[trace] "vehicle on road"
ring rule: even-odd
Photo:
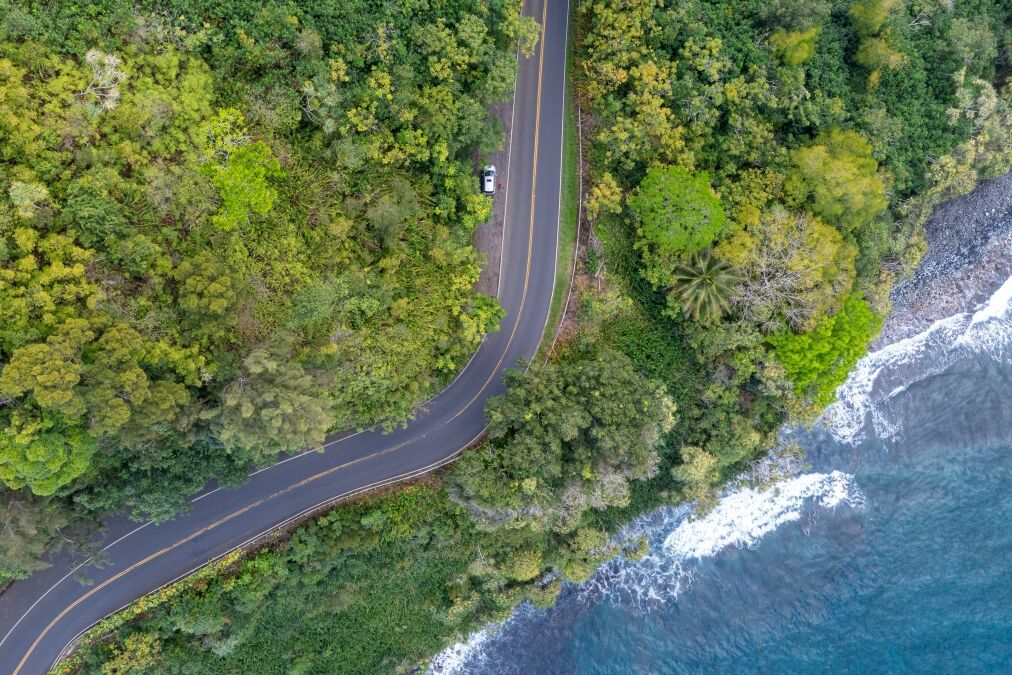
[[[557,258],[569,4],[547,0],[524,0],[523,14],[537,18],[542,30],[534,56],[519,59],[515,100],[511,106],[513,163],[508,181],[500,187],[495,166],[485,166],[479,175],[482,193],[512,195],[502,217],[503,237],[501,286],[497,295],[504,314],[499,330],[489,334],[447,388],[424,404],[410,423],[387,431],[379,428],[333,435],[320,448],[294,454],[251,474],[245,482],[228,490],[212,487],[193,499],[189,510],[169,521],[139,525],[122,516],[109,519],[101,566],[75,558],[66,551],[57,552],[50,567],[7,586],[0,597],[0,675],[45,675],[80,633],[111,613],[222,556],[323,508],[371,489],[423,475],[447,464],[484,435],[487,421],[483,410],[487,398],[505,392],[501,376],[520,362],[529,362],[537,352],[551,309]],[[84,573],[93,584],[84,587],[76,579]]]
[[[481,173],[481,188],[483,193],[490,195],[494,194],[496,190],[496,169],[494,165],[486,165]]]

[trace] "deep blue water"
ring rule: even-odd
[[[524,608],[498,633],[477,641],[460,664],[465,672],[554,673],[835,672],[1012,672],[1012,330],[1008,307],[1012,284],[1007,284],[983,311],[954,318],[933,331],[868,357],[841,392],[835,422],[793,436],[808,450],[809,471],[781,482],[779,491],[736,490],[709,516],[690,522],[682,509],[655,513],[635,525],[652,539],[652,554],[646,561],[611,563],[586,586],[566,589],[556,608],[546,611]]]

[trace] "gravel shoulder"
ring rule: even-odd
[[[512,121],[513,103],[511,101],[492,105],[491,114],[502,122],[505,135],[505,141],[502,150],[487,157],[477,169],[487,163],[493,164],[497,169],[500,186],[493,198],[492,218],[488,221],[479,225],[473,235],[472,240],[474,247],[486,257],[478,282],[474,285],[477,292],[491,296],[497,296],[501,260],[505,213],[506,181],[508,173],[509,151],[512,138]],[[476,172],[475,181],[479,178]]]

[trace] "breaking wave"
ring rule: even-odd
[[[566,590],[560,604],[574,603],[586,607],[605,600],[639,608],[646,611],[675,599],[692,584],[697,562],[729,548],[750,548],[756,546],[763,537],[784,524],[805,518],[816,519],[819,510],[834,509],[843,505],[861,507],[865,499],[851,476],[842,472],[798,474],[793,475],[763,487],[753,487],[748,484],[726,490],[712,510],[696,519],[691,505],[662,508],[638,518],[621,530],[615,539],[620,544],[647,537],[651,551],[641,559],[633,561],[620,557],[606,562],[587,583]],[[468,639],[445,650],[432,661],[429,672],[447,675],[491,668],[485,657],[500,633],[510,631],[510,624],[541,615],[543,611],[522,605],[499,631],[490,626],[471,635]],[[785,465],[781,458],[769,458],[760,463],[742,480],[746,481],[755,475],[769,475]],[[498,669],[508,670],[500,663]]]
[[[854,485],[852,477],[837,470],[827,474],[821,473],[804,474],[762,490],[741,489],[723,497],[713,511],[701,518],[685,521],[665,539],[664,551],[676,561],[709,557],[728,547],[747,548],[755,546],[762,537],[785,523],[800,520],[803,506],[811,498],[820,508],[834,508],[845,503],[855,507],[863,504],[863,497]]]
[[[834,472],[796,474],[761,488],[746,485],[725,491],[714,508],[700,517],[692,517],[692,508],[688,506],[662,509],[637,520],[618,535],[621,542],[647,536],[651,551],[641,560],[631,561],[620,558],[605,563],[592,579],[576,591],[582,603],[604,599],[638,607],[647,612],[654,605],[675,599],[692,584],[696,563],[701,559],[711,557],[728,548],[753,548],[766,535],[784,524],[806,518],[817,519],[819,509],[833,509],[845,505],[856,508],[864,506],[864,497],[848,473]],[[771,459],[764,463],[779,461]]]
[[[469,635],[468,640],[449,646],[432,659],[427,672],[449,675],[463,672],[464,667],[471,659],[480,654],[483,646],[493,634],[494,630],[493,625]]]
[[[773,456],[757,464],[722,494],[713,510],[696,518],[690,505],[662,508],[640,517],[622,529],[615,539],[623,544],[646,536],[651,550],[644,558],[633,561],[620,557],[605,563],[586,584],[566,588],[556,610],[567,603],[588,607],[603,600],[647,610],[672,601],[691,586],[700,562],[730,548],[753,548],[767,535],[788,522],[817,520],[819,512],[845,506],[861,508],[865,500],[851,475],[837,470],[827,473],[801,473],[797,466]],[[985,354],[1001,359],[1012,342],[1012,277],[975,311],[958,314],[935,322],[928,330],[875,351],[860,361],[845,384],[837,391],[838,399],[823,415],[823,424],[839,442],[857,443],[870,433],[881,439],[894,438],[901,430],[897,417],[892,414],[890,402],[910,385],[940,373],[962,358]],[[471,635],[467,640],[445,650],[432,661],[429,672],[447,674],[492,669],[486,655],[494,652],[495,641],[515,623],[542,617],[545,611],[522,605],[505,625],[488,627]]]
[[[882,440],[895,439],[902,430],[890,401],[911,384],[939,374],[961,359],[984,354],[1001,360],[1012,342],[1012,278],[1009,278],[990,298],[973,312],[960,313],[937,321],[924,332],[889,345],[868,355],[859,362],[848,379],[837,391],[838,401],[829,407],[822,419],[837,441],[855,444],[865,439],[869,433]]]

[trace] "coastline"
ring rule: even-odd
[[[881,365],[895,366],[895,351],[908,352],[900,342],[919,342],[931,336],[935,325],[965,314],[969,323],[975,310],[1004,298],[995,298],[1012,275],[1012,172],[982,182],[970,193],[937,206],[925,226],[928,249],[912,275],[896,284],[890,294],[893,306],[880,335],[839,393],[841,399],[824,412],[857,402],[850,421],[864,425],[871,406],[882,401],[871,392]],[[814,500],[816,510],[832,511],[842,504],[859,509],[866,499],[851,474],[842,472],[812,473],[795,464],[778,473],[776,484],[751,486],[741,482],[745,475],[728,482],[722,495],[722,504],[705,518],[689,519],[690,505],[666,506],[640,515],[625,525],[615,536],[616,542],[647,535],[654,549],[642,560],[628,560],[621,556],[605,561],[589,581],[564,593],[562,597],[572,603],[574,595],[595,603],[605,595],[620,594],[652,605],[676,598],[694,579],[687,562],[711,557],[727,547],[754,548],[766,534],[802,517],[804,501]],[[426,672],[443,674],[462,673],[478,664],[488,667],[501,632],[526,616],[522,604],[505,623],[487,625],[433,656]],[[832,422],[824,417],[837,441],[853,440],[847,420]],[[752,471],[760,474],[779,464],[772,455],[755,463]],[[951,339],[956,340],[966,327],[961,322]]]
[[[913,275],[897,283],[890,294],[893,306],[880,335],[869,349],[869,354],[928,330],[935,322],[974,309],[987,300],[1012,274],[1012,172],[982,182],[973,192],[939,205],[924,226],[928,248]]]

